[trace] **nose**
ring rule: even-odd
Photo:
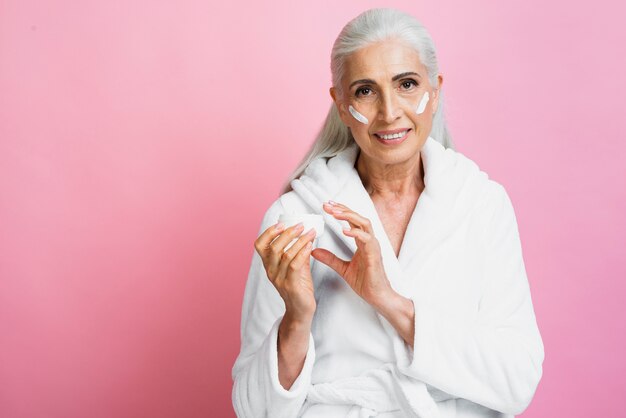
[[[383,99],[379,111],[380,119],[384,120],[387,124],[391,124],[394,121],[400,117],[401,110],[398,101],[398,99],[394,93],[389,91],[383,95]]]

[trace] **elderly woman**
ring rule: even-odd
[[[242,347],[233,369],[233,405],[239,417],[510,417],[527,409],[542,375],[543,345],[535,318],[513,206],[504,188],[463,155],[452,148],[443,113],[442,78],[431,36],[415,18],[393,9],[370,9],[346,24],[332,47],[332,105],[322,131],[284,193],[268,209],[262,221],[244,295],[241,329]],[[276,221],[283,213],[316,213],[324,216],[325,230],[314,249],[315,230],[304,231],[302,225],[286,227]]]

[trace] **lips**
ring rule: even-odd
[[[389,135],[398,133],[410,130],[410,128],[397,128],[399,129],[390,130],[378,131],[373,134],[377,135]]]
[[[381,131],[374,133],[374,135],[380,139],[386,140],[390,140],[397,139],[404,137],[410,130],[410,128],[400,128],[400,129]]]
[[[377,141],[386,146],[395,146],[405,141],[408,137],[410,129],[406,130],[399,130],[401,131],[395,130],[397,134],[387,135],[383,135],[379,136],[378,133],[373,134]]]

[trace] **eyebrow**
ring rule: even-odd
[[[415,72],[404,72],[394,76],[391,81],[395,81],[401,78],[408,77],[406,76],[414,75],[418,77],[418,78],[422,78],[420,74]],[[359,84],[377,84],[374,80],[370,79],[361,79],[355,81],[350,84],[349,88],[351,89],[354,85]]]

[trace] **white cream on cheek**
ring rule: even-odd
[[[365,116],[360,113],[351,105],[349,107],[349,111],[354,118],[358,121],[364,124],[368,124],[369,120]],[[425,92],[416,110],[416,113],[419,114],[423,113],[429,101],[429,93]]]
[[[423,113],[429,100],[429,93],[427,92],[425,92],[416,110],[416,113],[419,114]]]
[[[364,124],[368,124],[370,122],[369,121],[365,116],[360,113],[355,109],[354,109],[352,105],[349,106],[349,111],[356,120]]]

